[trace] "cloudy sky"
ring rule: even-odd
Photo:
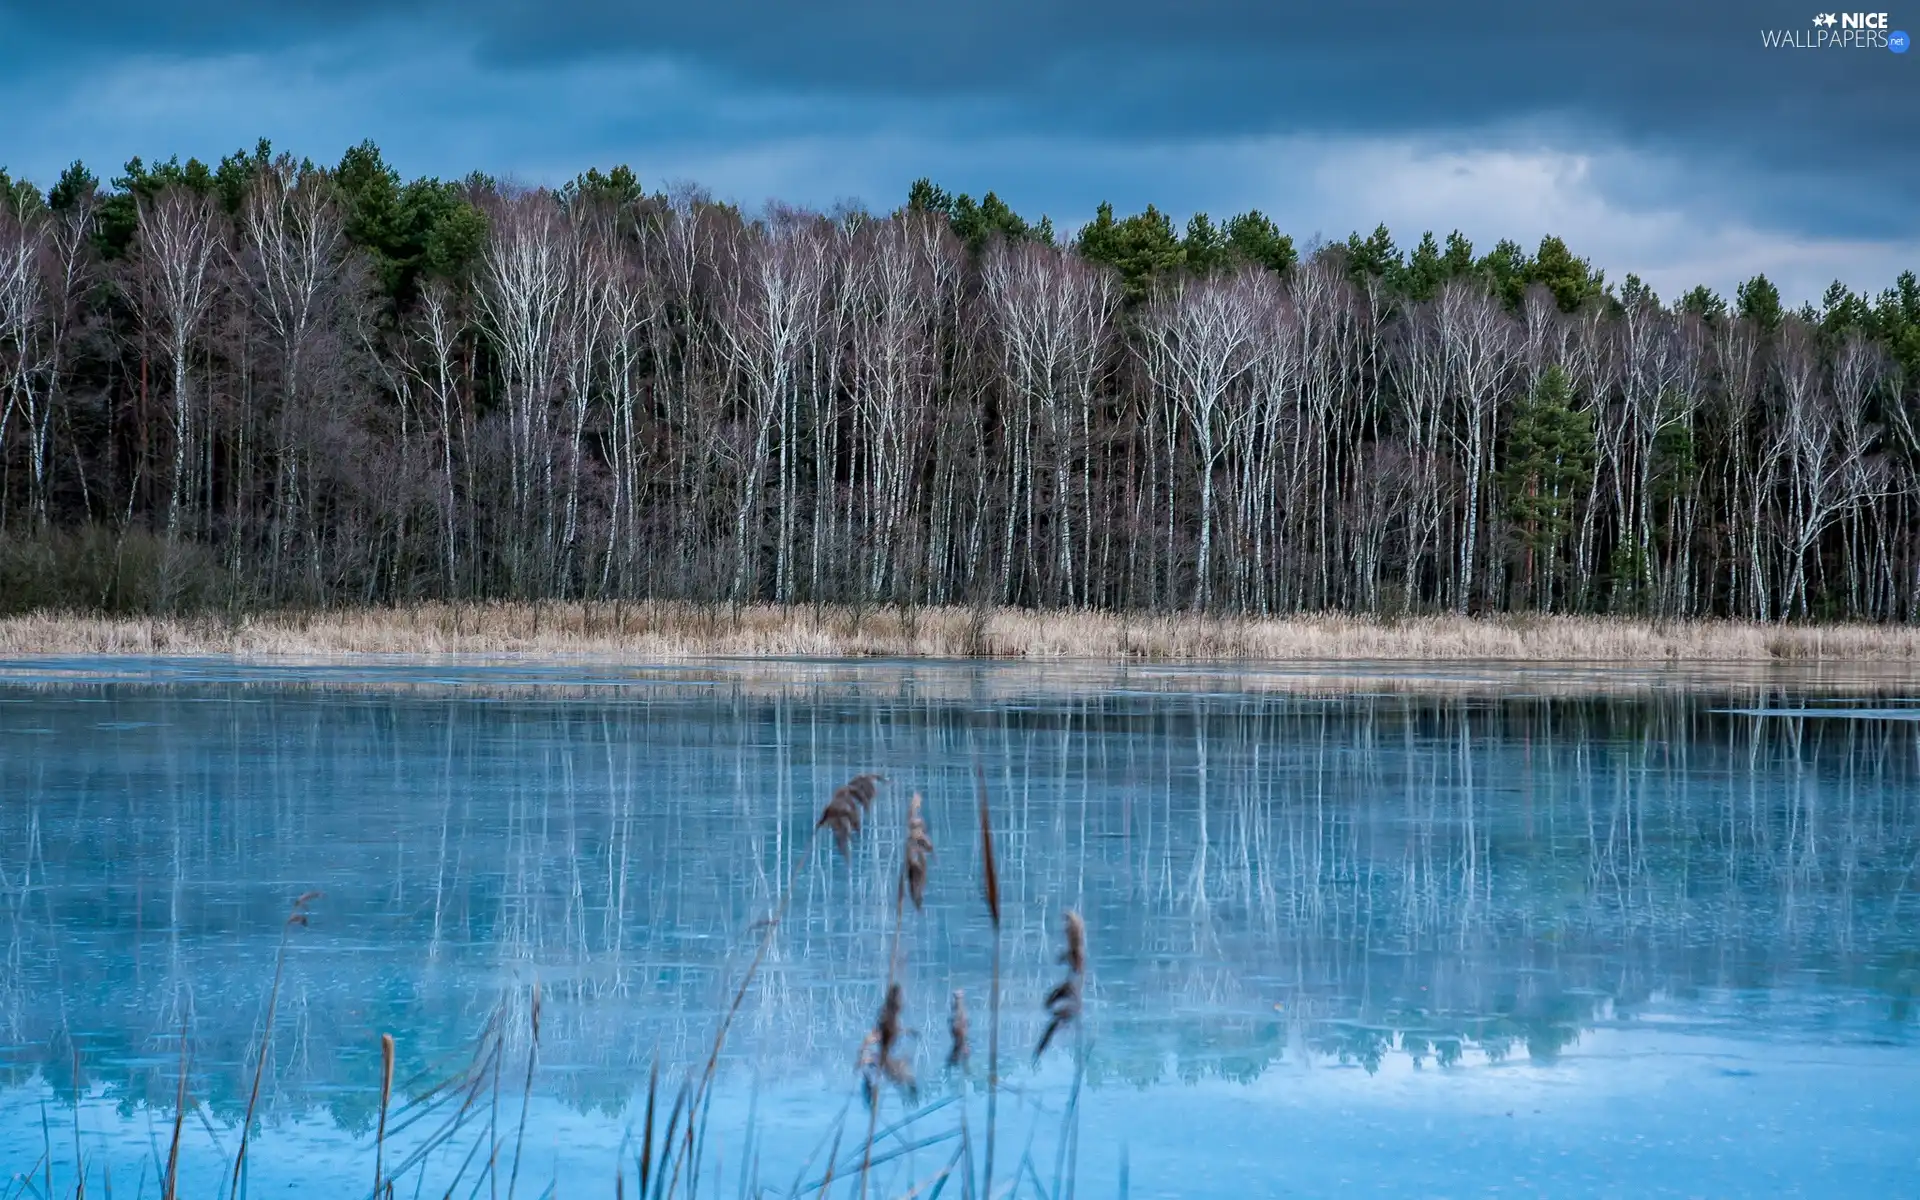
[[[1763,28],[1812,32],[1810,0],[1647,0],[1294,3],[1277,0],[966,0],[936,5],[903,0],[277,0],[0,0],[0,165],[45,183],[76,156],[107,177],[130,155],[216,157],[267,135],[280,148],[331,162],[349,144],[371,136],[403,172],[459,176],[474,168],[531,183],[562,181],[589,165],[631,164],[649,186],[688,180],[751,207],[771,198],[826,207],[848,199],[891,208],[920,174],[958,191],[996,190],[1019,210],[1071,229],[1105,199],[1126,213],[1152,202],[1178,216],[1261,208],[1302,241],[1387,223],[1406,246],[1424,229],[1461,229],[1481,245],[1557,232],[1616,279],[1635,271],[1668,296],[1698,281],[1722,288],[1763,270],[1795,301],[1815,298],[1832,278],[1877,291],[1920,260],[1920,51],[1763,49]],[[1920,30],[1919,8],[1890,14],[1890,28]]]

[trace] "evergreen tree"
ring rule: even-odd
[[[368,140],[348,150],[334,173],[346,211],[348,237],[367,251],[382,289],[396,310],[410,304],[423,272],[450,279],[462,277],[483,247],[487,221],[467,196],[471,190],[490,188],[491,181],[478,176],[463,184],[451,184],[432,179],[416,179],[403,185],[398,172],[385,163],[377,146]]]
[[[24,179],[14,179],[4,167],[0,167],[0,207],[18,216],[25,216],[41,209],[44,205],[44,201],[35,185]]]
[[[1727,310],[1726,302],[1715,292],[1703,285],[1692,288],[1682,296],[1678,306],[1679,310],[1710,322],[1717,322],[1725,317]]]
[[[1562,239],[1556,236],[1549,235],[1542,238],[1525,274],[1528,283],[1544,285],[1552,294],[1563,312],[1576,312],[1582,305],[1605,294],[1604,273],[1592,269],[1589,261],[1575,257]]]
[[[1190,218],[1181,247],[1186,266],[1196,274],[1207,275],[1224,268],[1230,261],[1229,246],[1224,232],[1213,224],[1206,213],[1200,211]]]
[[[923,177],[910,185],[907,206],[908,211],[936,213],[946,217],[955,234],[977,255],[995,235],[1009,242],[1029,242],[1052,245],[1055,237],[1051,219],[1044,216],[1037,222],[1027,222],[991,190],[977,203],[969,194],[952,195]]]
[[[1280,232],[1271,220],[1257,209],[1229,218],[1224,227],[1228,251],[1237,261],[1263,267],[1277,273],[1284,273],[1292,267],[1298,258],[1291,237]]]
[[[126,163],[122,175],[112,180],[113,190],[102,201],[95,228],[95,240],[103,256],[112,259],[124,258],[132,242],[138,222],[139,207],[165,188],[177,186],[205,194],[215,189],[214,173],[197,158],[189,158],[183,165],[176,155],[150,168],[136,155]]]
[[[1519,309],[1531,276],[1531,263],[1525,251],[1514,241],[1503,239],[1476,264],[1476,271],[1485,278],[1492,293],[1510,309]]]
[[[222,159],[213,176],[213,188],[219,196],[222,207],[229,216],[238,214],[257,177],[273,165],[270,142],[264,137],[259,139],[252,151],[236,151]]]
[[[1143,213],[1116,221],[1111,203],[1102,203],[1097,210],[1096,219],[1081,230],[1077,242],[1079,252],[1086,259],[1114,267],[1121,274],[1124,293],[1129,303],[1137,303],[1148,295],[1155,279],[1182,266],[1185,261],[1185,252],[1168,216],[1150,204]]]
[[[1503,482],[1509,516],[1526,551],[1525,579],[1546,607],[1551,607],[1552,581],[1559,547],[1572,530],[1575,508],[1591,484],[1595,451],[1592,411],[1576,409],[1570,382],[1558,364],[1545,370],[1534,389],[1517,403],[1508,434]]]
[[[1408,257],[1402,279],[1402,288],[1408,298],[1415,301],[1426,301],[1434,296],[1447,275],[1447,265],[1434,234],[1430,231],[1425,231],[1415,249]]]
[[[1635,274],[1629,272],[1622,286],[1618,300],[1620,308],[1630,310],[1660,310],[1661,303],[1657,293]]]
[[[1829,339],[1835,341],[1843,339],[1849,332],[1863,332],[1868,328],[1872,318],[1872,309],[1865,296],[1855,294],[1842,281],[1834,280],[1824,293],[1818,322],[1823,334]]]
[[[1382,222],[1367,238],[1362,239],[1357,232],[1350,235],[1346,243],[1349,273],[1356,279],[1370,276],[1396,280],[1402,268],[1401,254],[1394,242],[1386,225]]]
[[[1871,324],[1874,335],[1886,345],[1890,356],[1899,366],[1909,390],[1920,388],[1920,278],[1909,269],[1898,276],[1895,286],[1883,292],[1876,303]]]
[[[946,190],[934,184],[929,178],[921,177],[910,184],[906,208],[911,212],[934,213],[951,218],[954,200]]]
[[[629,166],[622,164],[603,174],[598,168],[591,168],[561,187],[560,192],[563,202],[570,208],[582,205],[602,204],[613,207],[629,204],[641,198],[643,190],[636,174]]]
[[[1739,285],[1736,291],[1736,308],[1739,315],[1754,322],[1764,331],[1770,333],[1777,329],[1783,319],[1784,314],[1778,289],[1763,273]]]
[[[1447,237],[1442,263],[1446,277],[1450,279],[1464,278],[1475,270],[1472,242],[1458,230],[1453,230]]]

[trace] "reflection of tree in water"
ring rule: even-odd
[[[853,769],[876,768],[899,780],[848,860],[819,854],[729,1048],[765,1069],[846,1071],[884,979],[894,851],[907,788],[922,790],[937,849],[928,904],[905,967],[911,1019],[930,1029],[953,986],[977,990],[988,966],[968,772],[978,751],[1001,814],[1010,1045],[1036,1035],[1060,909],[1086,910],[1094,952],[1092,1082],[1253,1077],[1289,1058],[1377,1067],[1395,1053],[1424,1068],[1563,1055],[1595,1021],[1620,1019],[1656,995],[1733,995],[1821,974],[1827,987],[1876,989],[1904,1023],[1917,980],[1914,938],[1899,919],[1920,845],[1911,808],[1915,723],[1737,717],[1681,695],[1605,700],[1122,694],[1017,702],[922,696],[910,681],[893,688],[654,686],[588,699],[196,688],[41,692],[44,754],[0,756],[0,900],[9,928],[0,998],[6,1078],[86,1076],[165,1105],[183,1022],[205,1097],[235,1112],[283,905],[307,886],[328,892],[313,929],[298,934],[270,1064],[286,1104],[321,1103],[353,1129],[372,1119],[379,1030],[399,1033],[402,1079],[459,1053],[503,995],[524,1006],[527,982],[542,981],[544,1086],[583,1105],[618,1108],[658,1046],[668,1061],[694,1061],[749,947],[743,931],[767,909],[822,797]]]

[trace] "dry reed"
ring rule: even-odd
[[[535,980],[531,989],[530,1020],[531,1040],[529,1046],[521,1109],[516,1134],[514,1156],[509,1179],[508,1200],[512,1200],[520,1167],[525,1131],[540,1043],[541,1009],[541,994],[539,983]]]
[[[983,894],[989,912],[992,938],[991,977],[989,1000],[989,1048],[986,1134],[985,1138],[982,1195],[991,1198],[997,1124],[997,1110],[1001,985],[1001,928],[1002,918],[998,872],[993,840],[989,800],[983,768],[976,754],[974,763],[981,842]]]
[[[911,900],[917,912],[923,909],[928,873],[928,857],[935,851],[922,814],[922,797],[915,792],[911,798],[908,821],[908,828],[900,886]]]
[[[812,837],[795,857],[772,914],[761,923],[761,936],[748,966],[718,1026],[705,1067],[687,1099],[686,1152],[690,1158],[695,1142],[696,1113],[700,1112],[717,1073],[720,1057],[731,1028],[768,952],[796,888],[802,867],[812,856],[814,847]],[[823,827],[833,832],[839,852],[844,856],[849,852],[851,838],[861,829],[862,813],[869,809],[883,775],[863,772],[836,789],[813,826],[814,837]],[[664,1161],[658,1178],[670,1193],[678,1179],[683,1160],[674,1154],[670,1120],[669,1136],[662,1143],[663,1154],[672,1157],[673,1175],[666,1174]]]
[[[379,1106],[374,1143],[374,1200],[393,1196],[397,1182],[457,1133],[484,1087],[492,1100],[483,1138],[476,1139],[446,1194],[452,1196],[483,1146],[487,1154],[470,1193],[498,1187],[504,1139],[500,1136],[499,1107],[505,1038],[502,1006],[491,1020],[472,1063],[393,1111],[396,1046],[391,1034],[382,1034]],[[866,1142],[861,1154],[859,1193],[864,1198],[874,1168],[908,1150],[956,1135],[920,1139],[886,1155],[874,1156],[881,1092],[890,1085],[911,1096],[917,1080],[902,1047],[913,1033],[904,1023],[906,996],[900,978],[906,901],[922,910],[934,845],[925,819],[923,797],[913,793],[906,818],[895,899],[893,945],[882,1002],[859,1054],[858,1068],[869,1114]],[[761,923],[760,945],[723,1017],[704,1073],[680,1085],[662,1138],[656,1143],[660,1064],[657,1052],[649,1075],[637,1178],[640,1200],[661,1200],[680,1195],[694,1196],[704,1140],[695,1136],[696,1121],[702,1127],[720,1051],[792,897],[800,871],[817,849],[811,838],[797,856],[773,915]],[[993,931],[987,1142],[981,1194],[991,1196],[998,1068],[1002,911],[997,857],[984,771],[975,757],[983,896]],[[322,895],[311,891],[296,899],[283,925],[252,1084],[227,1195],[240,1195],[249,1129],[260,1095],[292,928],[308,924],[307,906]],[[1045,998],[1050,1021],[1035,1053],[1038,1059],[1059,1032],[1080,1021],[1087,961],[1084,923],[1077,912],[1064,913],[1064,979]],[[881,775],[863,772],[835,789],[812,832],[832,831],[844,856],[871,812]],[[1052,1191],[1042,1186],[1029,1149],[1012,1175],[1017,1186],[1027,1175],[1042,1194],[1070,1197],[1073,1178],[1069,1155],[1077,1158],[1078,1068]],[[515,1195],[541,1038],[541,990],[535,982],[530,1005],[531,1037],[506,1195]],[[457,1113],[389,1171],[386,1145],[445,1101],[464,1094]],[[181,1131],[188,1105],[188,1031],[183,1018],[176,1116],[162,1195],[177,1197]],[[971,1057],[971,1022],[964,989],[951,993],[947,1068],[964,1070]],[[959,1146],[948,1166],[907,1193],[938,1195],[964,1161],[967,1196],[976,1195],[964,1099],[960,1110]],[[825,1178],[810,1190],[827,1191],[835,1177],[841,1127],[837,1121]],[[925,1117],[922,1109],[887,1127],[889,1135]],[[624,1168],[616,1170],[615,1195],[626,1196]]]
[[[648,1190],[653,1164],[654,1146],[654,1133],[659,1081],[659,1056],[657,1046],[650,1070],[647,1097],[643,1118],[644,1125],[641,1151],[636,1170],[639,1200],[647,1200]]]
[[[885,776],[861,773],[836,789],[816,822],[815,829],[826,828],[833,834],[837,850],[844,857],[848,852],[852,836],[860,831],[864,814],[869,813],[877,791],[877,783],[885,781]]]
[[[484,1087],[492,1098],[484,1138],[476,1140],[446,1193],[451,1196],[484,1145],[485,1164],[470,1193],[498,1186],[503,1148],[498,1113],[505,1040],[504,1003],[490,1022],[471,1063],[393,1111],[396,1045],[391,1034],[381,1034],[381,1077],[374,1151],[374,1200],[393,1196],[397,1182],[457,1133]],[[911,1150],[955,1135],[926,1138],[875,1158],[877,1112],[886,1085],[913,1095],[917,1081],[902,1048],[913,1032],[906,1027],[901,947],[906,901],[922,909],[934,847],[918,792],[908,806],[895,899],[893,946],[883,998],[871,1029],[862,1044],[858,1067],[869,1112],[867,1139],[860,1160],[860,1193],[864,1198],[873,1168]],[[759,946],[723,1018],[704,1073],[680,1085],[662,1139],[656,1143],[660,1064],[657,1052],[649,1075],[637,1177],[640,1200],[662,1200],[682,1194],[677,1185],[685,1174],[686,1196],[694,1196],[704,1140],[695,1138],[696,1121],[702,1126],[719,1053],[795,890],[800,870],[817,849],[811,838],[799,854],[772,916],[764,922]],[[982,1194],[991,1196],[998,1068],[1002,912],[997,858],[984,772],[976,756],[983,894],[993,930],[988,1131]],[[259,1096],[293,927],[308,925],[308,906],[322,894],[310,891],[295,900],[282,928],[255,1069],[227,1195],[239,1196],[251,1127]],[[1064,979],[1045,999],[1051,1020],[1035,1053],[1038,1058],[1056,1035],[1080,1019],[1087,962],[1084,925],[1077,911],[1064,914]],[[844,856],[872,808],[882,776],[864,772],[835,789],[812,831],[834,831]],[[506,1195],[515,1196],[541,1038],[542,992],[535,982],[530,1001],[531,1037]],[[386,1144],[455,1096],[462,1096],[458,1112],[389,1171]],[[183,1016],[180,1069],[172,1144],[166,1164],[163,1196],[177,1197],[181,1133],[188,1105],[188,1029]],[[964,1070],[971,1056],[971,1024],[964,989],[952,992],[947,1067]],[[909,1194],[939,1193],[964,1161],[967,1195],[975,1195],[964,1099],[954,1159],[938,1174],[915,1185]],[[825,1178],[811,1190],[827,1191],[835,1175],[842,1126],[837,1121]],[[1073,1149],[1063,1140],[1061,1154],[1077,1153],[1077,1107],[1079,1075],[1068,1111]],[[1027,1174],[1044,1194],[1029,1151],[1014,1172],[1015,1183]],[[889,1135],[925,1117],[920,1109],[888,1128]],[[1057,1166],[1052,1196],[1064,1197],[1061,1168]],[[626,1195],[623,1168],[615,1177],[615,1195]],[[1064,1187],[1072,1187],[1072,1169],[1067,1167]]]
[[[875,1024],[863,1043],[858,1065],[869,1115],[868,1129],[862,1156],[859,1196],[864,1200],[871,1168],[882,1082],[890,1082],[911,1096],[917,1087],[910,1067],[894,1053],[903,1035],[901,1017],[904,1007],[904,989],[898,980],[903,966],[903,935],[905,904],[910,894],[917,912],[922,909],[928,866],[927,860],[934,848],[922,814],[922,799],[918,792],[912,794],[896,887],[893,928],[884,996]],[[853,781],[876,778],[864,776]]]
[[[375,1146],[375,1165],[373,1195],[375,1200],[379,1200],[383,1188],[384,1154],[388,1116],[392,1092],[395,1048],[394,1040],[390,1034],[382,1033],[380,1038],[382,1063],[381,1088]]]
[[[81,1096],[82,1080],[78,1044],[71,1046],[72,1058],[74,1106],[73,1123],[76,1174],[78,1179],[75,1200],[85,1200],[87,1173],[81,1135]]]
[[[1076,911],[1068,910],[1063,917],[1064,947],[1059,961],[1066,967],[1066,976],[1049,993],[1044,1002],[1050,1018],[1035,1051],[1035,1059],[1041,1057],[1056,1035],[1079,1018],[1083,1003],[1083,989],[1086,964],[1084,921]]]
[[[890,1083],[904,1091],[911,1091],[916,1084],[910,1065],[897,1053],[905,1034],[902,1022],[904,1007],[904,989],[899,982],[890,980],[874,1024],[862,1044],[859,1065],[865,1098],[870,1107],[877,1107],[882,1084]]]
[[[425,1163],[431,1154],[454,1137],[467,1120],[504,1052],[503,1007],[496,1007],[478,1041],[473,1055],[466,1066],[425,1090],[414,1102],[416,1110],[386,1131],[389,1139],[417,1121],[425,1119],[445,1100],[458,1096],[461,1101],[456,1111],[386,1175],[389,1196],[392,1191],[392,1181]],[[472,1165],[481,1144],[476,1139],[447,1190],[449,1195]],[[370,1200],[383,1200],[377,1191]]]
[[[970,1022],[963,989],[955,989],[952,995],[949,1023],[950,1047],[947,1062],[948,1068],[964,1068],[970,1057]]]
[[[308,926],[307,905],[323,897],[321,892],[309,891],[296,898],[283,924],[256,1063],[248,1100],[240,1127],[238,1148],[235,1157],[229,1196],[238,1197],[250,1130],[258,1100],[267,1058],[270,1053],[273,1027],[284,969],[289,938],[292,928]]]
[[[46,611],[0,619],[0,655],[229,654],[252,658],[329,658],[373,654],[590,657],[618,661],[671,661],[710,657],[826,657],[1078,659],[1121,661],[1336,661],[1375,660],[1641,663],[1645,662],[1920,661],[1920,627],[1863,624],[1789,625],[1733,620],[1665,620],[1596,616],[1518,615],[1479,618],[1447,615],[1387,619],[1340,615],[1261,617],[948,607],[845,609],[751,605],[715,607],[658,601],[572,605],[482,604],[267,613],[230,621],[223,617],[107,617]]]
[[[183,1009],[181,1016],[179,1073],[176,1094],[176,1108],[162,1185],[162,1200],[176,1200],[181,1143],[188,1095],[189,1049],[189,1030],[187,1012]]]

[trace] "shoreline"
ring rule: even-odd
[[[231,622],[223,616],[115,617],[43,612],[0,618],[0,654],[11,658],[67,656],[231,656],[248,659],[491,656],[531,660],[588,658],[611,662],[656,663],[718,658],[956,660],[1137,663],[1248,663],[1431,662],[1655,664],[1920,663],[1920,626],[1783,625],[1727,620],[1690,622],[1590,616],[1415,617],[1387,620],[1334,615],[1252,618],[1009,609],[711,606],[663,602],[492,603],[256,614]]]

